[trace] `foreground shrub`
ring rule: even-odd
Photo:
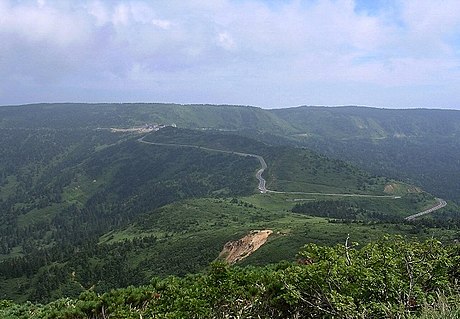
[[[232,267],[219,262],[212,264],[207,273],[188,276],[181,278],[171,276],[164,279],[154,278],[149,286],[123,288],[100,294],[90,291],[84,293],[77,299],[61,299],[43,306],[31,304],[18,305],[8,302],[0,302],[0,318],[62,318],[71,319],[90,318],[94,319],[123,318],[300,318],[400,318],[422,315],[426,318],[440,318],[433,315],[440,313],[444,315],[457,313],[459,308],[454,306],[459,299],[458,288],[459,273],[458,269],[459,251],[458,246],[445,246],[435,240],[420,242],[407,241],[400,237],[390,237],[367,245],[359,249],[357,244],[338,245],[334,247],[320,246],[313,244],[306,245],[299,253],[297,263],[281,263],[265,267]]]

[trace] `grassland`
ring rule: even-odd
[[[135,225],[118,232],[111,232],[100,237],[100,245],[111,244],[144,237],[154,236],[159,239],[155,244],[135,253],[131,257],[136,266],[149,264],[148,275],[183,274],[184,268],[188,271],[198,271],[215,259],[226,242],[240,238],[252,230],[269,229],[274,232],[266,244],[243,262],[244,265],[273,263],[283,260],[294,260],[298,251],[303,245],[312,242],[330,245],[344,242],[348,236],[351,241],[364,244],[380,238],[386,234],[398,234],[412,238],[424,238],[435,237],[449,242],[456,238],[457,232],[453,230],[437,229],[433,228],[419,229],[409,224],[374,223],[364,222],[337,222],[330,219],[292,213],[290,210],[293,206],[292,195],[280,194],[259,194],[247,197],[230,199],[204,198],[187,200],[162,207],[153,213],[145,216]],[[395,213],[405,209],[410,203],[389,199],[377,199],[378,203],[372,204],[373,199],[360,199],[365,205],[383,207],[391,207]],[[393,207],[387,204],[392,201],[399,204]],[[163,268],[166,263],[170,265],[168,269]],[[142,255],[142,260],[135,256]]]

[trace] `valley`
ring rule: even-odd
[[[460,319],[460,27],[460,1],[360,0],[227,0],[209,1],[86,0],[0,0],[0,319]]]
[[[229,243],[247,242],[245,248],[233,255],[231,263],[241,267],[266,266],[284,262],[295,262],[303,246],[310,244],[331,246],[344,244],[348,239],[360,246],[375,242],[386,236],[402,236],[408,240],[436,239],[446,243],[453,243],[460,239],[460,211],[454,197],[439,198],[444,192],[431,194],[407,175],[387,177],[363,169],[354,162],[334,158],[350,143],[357,143],[354,137],[345,138],[346,128],[337,140],[332,139],[330,131],[298,136],[302,124],[282,117],[276,112],[247,107],[222,106],[138,105],[33,105],[0,109],[3,119],[0,128],[2,142],[0,172],[0,294],[0,298],[23,302],[28,300],[45,303],[64,297],[75,298],[86,291],[102,294],[116,288],[148,284],[151,278],[166,278],[206,272],[210,264],[226,258],[219,255]],[[162,125],[160,129],[146,130],[142,123],[176,123],[175,127]],[[270,235],[254,242],[248,236],[258,230]],[[456,172],[441,177],[451,186]],[[380,142],[375,140],[371,150],[376,150]],[[317,152],[325,146],[328,152]],[[320,143],[327,135],[330,140]],[[311,123],[310,131],[317,128]]]

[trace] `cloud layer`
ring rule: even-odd
[[[294,0],[290,1],[262,0],[74,1],[0,1],[0,104],[64,101],[113,101],[117,102],[134,101],[155,102],[251,104],[266,107],[276,107],[306,104],[340,105],[351,104],[391,107],[433,107],[460,108],[460,20],[460,1],[454,0],[380,1],[373,2],[372,7],[359,0]]]

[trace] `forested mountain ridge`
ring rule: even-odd
[[[403,221],[404,217],[430,207],[435,203],[434,197],[415,186],[369,173],[341,160],[328,158],[304,147],[306,136],[297,128],[269,111],[251,107],[231,106],[136,104],[46,104],[0,108],[1,157],[0,170],[0,273],[1,299],[48,301],[65,296],[76,296],[87,288],[102,293],[112,288],[147,283],[152,276],[181,275],[201,271],[214,260],[225,243],[237,239],[255,229],[271,229],[273,233],[265,245],[245,260],[245,264],[263,264],[294,259],[296,253],[305,243],[316,242],[331,245],[342,241],[349,235],[366,243],[388,232],[419,238],[436,237],[451,242],[458,239],[458,208],[451,203],[437,214],[443,219],[428,218],[415,222]],[[263,174],[271,193],[258,193],[255,174],[261,166],[257,159],[232,152],[256,154],[264,158],[269,166]],[[133,131],[111,130],[115,128],[128,129],[142,127]],[[159,145],[140,143],[141,136],[145,140]],[[151,126],[162,129],[147,133]]]
[[[290,131],[289,124],[265,110],[256,107],[224,105],[190,105],[154,103],[92,104],[80,104],[69,103],[65,104],[36,104],[16,106],[0,107],[0,115],[2,119],[0,127],[12,127],[35,128],[48,127],[61,128],[93,128],[126,127],[141,125],[146,123],[169,124],[173,123],[182,128],[236,130],[252,130],[261,131],[270,130],[281,134]]]
[[[269,112],[290,123],[299,134],[338,139],[363,138],[379,139],[388,138],[408,138],[417,137],[427,138],[460,136],[460,111],[454,110],[424,109],[388,109],[352,106],[334,107],[325,107],[303,106],[302,107],[288,108],[269,110]]]
[[[410,183],[416,184],[439,196],[460,202],[460,187],[457,182],[460,177],[460,111],[452,110],[418,109],[397,110],[350,106],[338,107],[319,107],[307,106],[268,110],[246,106],[218,105],[188,105],[151,103],[125,104],[41,104],[0,107],[0,127],[29,129],[33,128],[88,129],[100,128],[105,129],[112,127],[127,128],[148,123],[167,124],[175,124],[179,127],[195,129],[210,129],[231,131],[270,143],[285,144],[307,147],[331,157],[347,160],[376,174],[404,180]]]
[[[4,146],[2,173],[1,255],[0,272],[4,298],[48,300],[65,295],[75,295],[84,287],[94,287],[99,291],[135,283],[144,283],[153,275],[181,274],[202,269],[214,259],[225,242],[237,238],[252,229],[272,227],[291,234],[281,237],[253,257],[259,263],[292,258],[301,245],[311,240],[302,229],[307,217],[293,217],[289,211],[295,204],[296,194],[273,195],[250,197],[258,191],[255,174],[260,164],[253,158],[236,155],[231,152],[249,151],[264,156],[269,166],[264,176],[270,188],[280,191],[302,191],[319,193],[372,194],[387,197],[377,201],[357,199],[358,205],[367,208],[359,216],[365,220],[398,219],[418,211],[434,200],[429,194],[407,192],[405,184],[400,184],[401,192],[386,194],[384,186],[395,181],[373,176],[341,161],[329,159],[305,149],[266,144],[228,131],[190,130],[168,127],[145,135],[144,140],[162,142],[165,146],[140,143],[138,133],[115,133],[103,128],[34,128],[0,129]],[[218,201],[202,200],[192,204],[184,199],[214,197]],[[338,241],[346,229],[337,223]],[[250,195],[247,199],[229,203],[228,199]],[[199,146],[229,151],[228,153],[210,151]],[[318,222],[324,227],[325,219],[314,219],[314,229]],[[181,144],[195,145],[199,148],[174,147]],[[187,220],[191,222],[179,227],[177,220]],[[195,260],[185,265],[178,260]],[[411,231],[410,225],[399,232]],[[331,242],[330,236],[319,240]],[[189,247],[194,242],[198,251]],[[378,228],[373,236],[383,231]],[[395,200],[393,194],[403,198]],[[197,211],[188,207],[200,207]]]
[[[350,106],[334,107],[306,106],[276,109],[265,109],[249,106],[225,105],[212,105],[145,103],[105,103],[101,104],[69,103],[55,103],[53,104],[34,104],[11,106],[0,106],[1,123],[0,127],[31,128],[49,127],[58,128],[74,128],[125,127],[150,123],[176,124],[184,128],[207,128],[227,130],[255,130],[280,134],[300,134],[336,138],[430,137],[452,137],[460,135],[460,111],[454,110],[426,109],[390,109]]]

